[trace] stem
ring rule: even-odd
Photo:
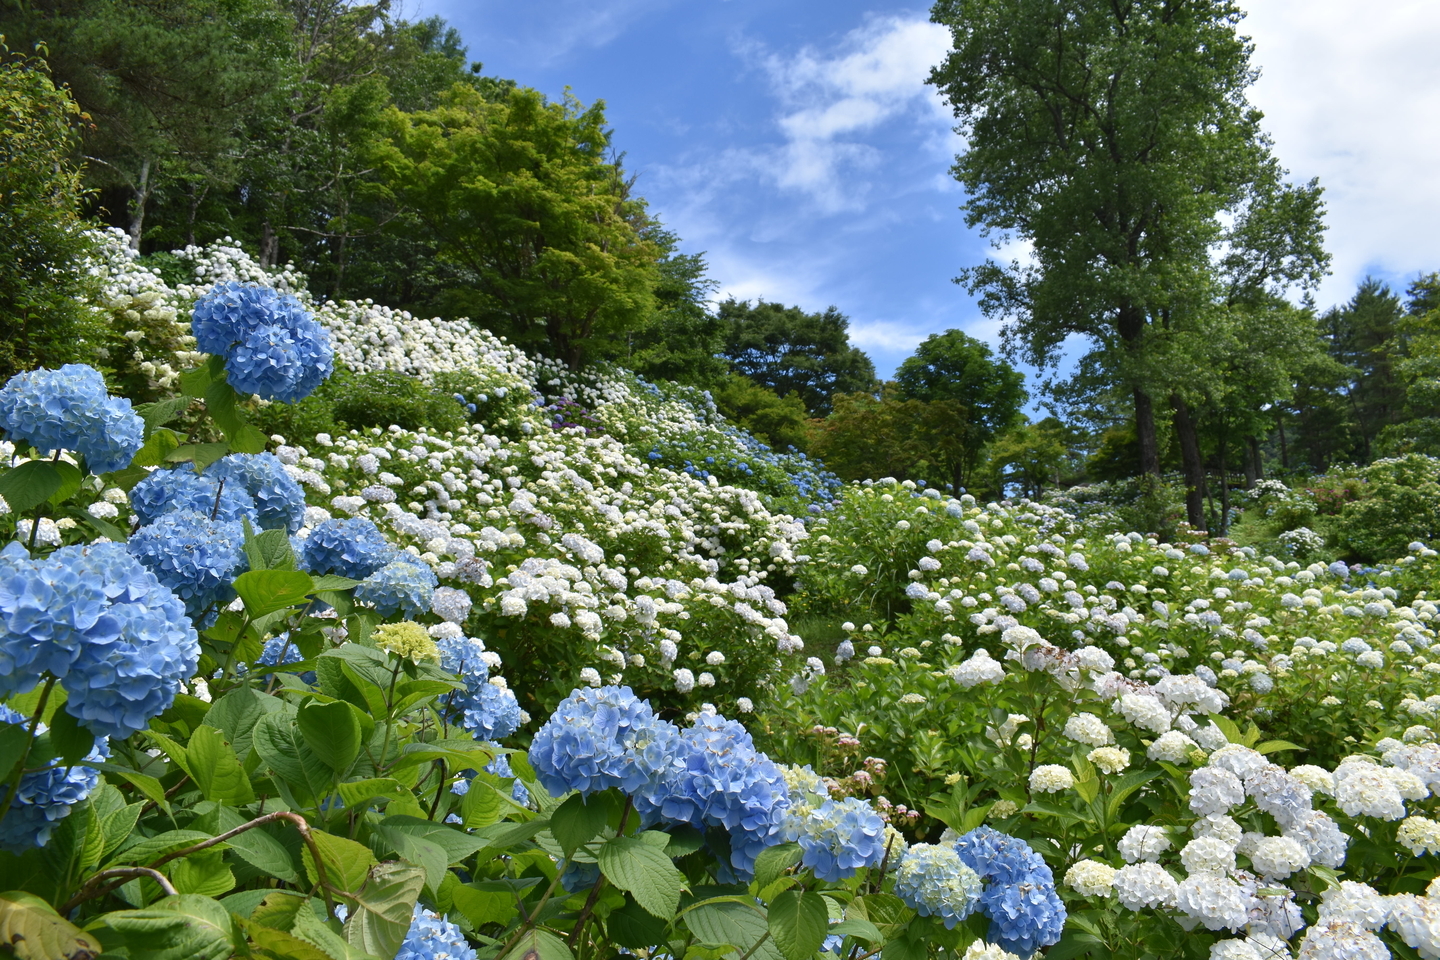
[[[567,943],[573,949],[577,942],[583,926],[590,916],[606,881],[603,874],[592,889],[569,937]],[[620,819],[616,835],[622,837],[633,805],[628,796]]]
[[[557,870],[556,874],[532,913],[524,921],[496,955],[503,958],[533,925],[545,905],[551,897],[564,871],[571,862],[567,859],[557,864]],[[521,909],[522,917],[525,912]]]
[[[40,696],[37,707],[29,726],[29,736],[25,749],[13,769],[3,806],[0,806],[0,822],[7,815],[15,800],[36,737],[36,733],[52,690],[57,680],[51,676],[47,680]]]
[[[36,505],[34,518],[32,520],[32,528],[28,545],[28,552],[33,555],[37,539],[40,522],[44,505],[44,500],[41,503]],[[57,447],[52,458],[52,463],[58,462],[61,454],[61,449]]]
[[[748,960],[755,952],[770,936],[768,929],[756,942],[739,960]]]
[[[131,866],[108,869],[97,873],[89,878],[83,888],[70,903],[78,904],[99,894],[92,889],[98,881],[114,878],[130,879],[135,878],[147,878],[153,880],[167,896],[175,896],[178,892],[166,876],[153,868],[142,866]],[[68,902],[67,907],[73,909]]]
[[[225,482],[225,478],[221,478],[217,487],[217,491],[210,519],[213,521],[217,518]]]
[[[428,819],[434,821],[443,795],[447,777],[447,769],[445,760],[441,759],[436,761],[438,765],[438,778],[435,797],[434,801],[430,810]]]

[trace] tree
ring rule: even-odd
[[[968,191],[967,222],[1000,239],[1018,235],[1034,246],[1030,264],[988,262],[960,276],[988,314],[1006,319],[1006,344],[1040,367],[1054,362],[1068,336],[1088,337],[1106,369],[1131,395],[1142,472],[1159,473],[1155,396],[1169,397],[1182,440],[1193,439],[1195,426],[1184,394],[1172,392],[1179,351],[1156,349],[1177,328],[1203,332],[1226,297],[1222,278],[1227,250],[1241,255],[1236,265],[1260,273],[1263,288],[1291,278],[1311,279],[1325,266],[1319,244],[1319,187],[1286,185],[1244,91],[1254,77],[1248,42],[1236,33],[1240,10],[1227,0],[938,0],[931,17],[951,30],[954,49],[930,77],[953,107],[968,145],[952,170]],[[1186,442],[1187,458],[1199,448]]]
[[[807,448],[806,410],[796,393],[781,397],[772,390],[731,372],[725,376],[713,391],[713,398],[720,413],[734,425],[760,438],[776,450],[785,450],[792,446],[801,449]]]
[[[642,326],[625,334],[624,343],[616,349],[617,360],[624,366],[649,379],[663,379],[714,390],[731,376],[721,352],[723,340],[721,319],[708,309],[708,299],[719,284],[707,276],[704,255],[678,253],[679,237],[656,224],[647,234],[662,254],[657,264],[658,275],[654,291],[654,313]]]
[[[958,330],[931,335],[917,347],[915,354],[903,361],[896,373],[897,394],[902,399],[928,402],[953,401],[955,416],[946,429],[955,439],[958,453],[951,459],[949,480],[956,491],[967,484],[987,445],[1022,419],[1021,408],[1029,397],[1023,387],[1023,375],[1004,360],[994,359],[988,346]]]
[[[1351,457],[1367,463],[1373,458],[1372,448],[1379,433],[1386,427],[1397,423],[1403,416],[1404,386],[1395,367],[1403,352],[1399,326],[1406,313],[1399,298],[1385,282],[1366,276],[1348,304],[1328,310],[1320,319],[1329,356],[1349,368],[1349,376],[1343,386],[1343,393],[1360,442]]]
[[[81,114],[75,102],[51,81],[43,61],[13,54],[0,41],[0,200],[0,243],[7,252],[6,268],[0,272],[0,383],[19,371],[43,365],[53,367],[72,360],[87,359],[87,337],[95,331],[81,298],[87,291],[83,259],[91,247],[78,209],[83,197],[81,175],[72,160]]]
[[[654,312],[660,250],[647,236],[644,203],[630,196],[630,185],[617,161],[606,160],[608,143],[602,102],[585,109],[573,98],[551,104],[534,90],[516,89],[502,102],[491,102],[475,89],[457,85],[435,110],[408,113],[392,108],[388,114],[387,140],[374,151],[386,198],[409,209],[436,239],[438,257],[453,271],[454,285],[436,305],[453,315],[465,315],[526,348],[552,354],[576,369],[601,345],[621,343],[625,332],[641,328]]]
[[[829,413],[833,394],[873,390],[876,383],[873,362],[848,340],[848,318],[832,305],[822,313],[806,313],[799,306],[786,307],[778,303],[738,301],[732,298],[721,303],[717,311],[724,330],[724,354],[734,371],[780,394],[798,393],[812,417]]]
[[[1059,486],[1067,474],[1073,475],[1079,466],[1073,451],[1073,432],[1058,419],[1052,416],[1038,422],[1018,424],[997,439],[992,451],[989,467],[995,474],[995,486],[1001,495],[1009,485],[1019,485],[1022,496],[1037,499],[1046,486]]]

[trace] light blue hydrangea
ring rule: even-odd
[[[425,908],[417,903],[412,914],[412,923],[394,960],[476,960],[476,951],[468,943],[459,927],[444,917]]]
[[[884,855],[884,822],[868,803],[858,798],[850,797],[838,800],[831,799],[802,817],[790,817],[785,826],[786,838],[798,841],[803,851],[802,862],[819,879],[833,882],[853,876],[859,869],[877,865]]]
[[[1004,949],[1028,957],[1040,947],[1051,945],[1059,940],[1067,914],[1063,903],[1056,893],[1052,871],[1043,859],[1024,841],[983,825],[963,835],[955,842],[954,848],[962,861],[987,882],[979,902],[979,910],[992,921],[986,937]]]
[[[34,690],[44,673],[63,678],[80,655],[83,645],[93,636],[98,643],[109,643],[117,633],[118,623],[109,613],[110,604],[103,583],[84,576],[78,567],[54,560],[33,562],[19,542],[13,542],[0,551],[0,698]]]
[[[593,888],[600,878],[600,870],[598,864],[592,863],[571,862],[565,871],[561,874],[560,881],[566,892],[572,894]]]
[[[18,855],[29,849],[46,846],[58,822],[68,816],[74,806],[86,799],[99,783],[99,772],[92,767],[81,765],[65,767],[52,762],[41,769],[26,773],[21,779],[15,799],[0,825],[0,848]],[[28,725],[30,719],[6,706],[0,704],[0,724]],[[92,750],[83,760],[94,763],[108,759],[110,755],[108,740],[97,739]],[[9,784],[0,785],[0,805],[9,793]],[[36,733],[46,733],[46,725],[41,723]]]
[[[267,639],[263,647],[261,655],[256,659],[256,664],[268,666],[277,666],[294,663],[302,662],[305,658],[291,638],[287,631],[274,637]]]
[[[532,798],[527,788],[516,776],[511,767],[508,754],[499,754],[491,762],[484,767],[485,771],[496,776],[514,780],[511,790],[512,799],[517,803],[526,806],[532,806]]]
[[[391,562],[365,579],[355,590],[354,596],[357,601],[371,604],[382,617],[400,616],[406,619],[413,619],[421,616],[429,611],[434,591],[438,583],[436,575],[424,561],[404,554],[401,559]]]
[[[1049,872],[1049,868],[1038,854],[1024,841],[984,825],[964,834],[954,842],[954,846],[962,861],[986,881],[996,880],[1002,883],[1023,882],[1039,871]]]
[[[204,475],[217,480],[223,479],[245,490],[253,500],[258,514],[258,526],[264,529],[283,529],[292,535],[303,525],[306,502],[302,488],[285,470],[283,464],[273,454],[231,454],[210,465]]]
[[[82,455],[91,473],[105,473],[126,468],[143,444],[144,424],[127,399],[110,397],[101,374],[87,365],[69,364],[57,370],[39,369],[16,374],[0,390],[0,425],[11,440],[25,440],[43,456],[62,448]]]
[[[67,694],[66,710],[95,735],[123,738],[147,727],[148,722],[170,706],[183,681],[194,674],[200,653],[198,637],[181,600],[119,544],[107,543],[60,548],[47,561],[72,567],[80,578],[100,585],[110,604],[93,629],[86,633],[77,658],[60,681]]]
[[[244,531],[240,522],[211,520],[207,514],[186,510],[167,513],[138,530],[126,544],[128,551],[184,601],[187,614],[203,628],[213,622],[220,606],[234,599],[233,579],[248,570],[248,561],[244,552]]]
[[[738,878],[750,879],[756,858],[763,849],[777,842],[790,805],[786,782],[781,769],[755,748],[749,732],[740,724],[708,711],[698,715],[692,725],[682,732],[672,762],[662,769],[658,778],[635,794],[632,801],[645,822],[684,823],[700,829],[719,826],[729,833],[730,865]]]
[[[286,403],[296,403],[308,396],[333,370],[333,350],[328,333],[293,296],[230,281],[219,284],[197,302],[192,317],[192,329],[201,350],[224,357],[227,381],[238,391]]]
[[[199,475],[187,466],[173,469],[154,471],[134,486],[129,495],[131,508],[142,525],[148,524],[169,513],[190,511],[225,522],[248,520],[256,528],[259,524],[259,515],[254,501],[242,484],[227,481],[222,484],[218,478]]]
[[[454,673],[466,688],[446,696],[447,717],[464,727],[479,739],[498,740],[508,736],[518,729],[521,719],[519,704],[512,691],[490,682],[488,665],[484,657],[485,649],[483,641],[462,636],[437,640],[443,668]]]
[[[477,695],[464,708],[462,723],[469,732],[479,739],[498,740],[510,736],[520,727],[522,719],[521,712],[516,695],[507,687],[502,687],[493,682],[488,682],[481,687]]]
[[[556,798],[573,789],[585,796],[613,787],[633,795],[654,782],[682,749],[679,731],[669,722],[656,717],[649,704],[637,698],[629,687],[578,688],[561,703],[533,739],[528,757],[540,784]]]
[[[948,930],[976,910],[982,890],[981,878],[969,867],[964,864],[952,845],[915,844],[908,848],[896,869],[894,893],[921,916],[935,916],[943,921]]]
[[[399,551],[389,543],[373,522],[365,518],[356,517],[342,520],[333,519],[322,521],[303,542],[303,547],[298,556],[300,566],[308,572],[318,575],[334,574],[356,580],[363,580],[395,559]]]

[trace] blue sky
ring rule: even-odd
[[[852,338],[887,376],[926,334],[956,327],[998,345],[998,329],[951,278],[990,253],[987,241],[963,225],[963,194],[946,172],[961,142],[941,101],[922,80],[949,48],[945,31],[927,23],[927,6],[851,0],[410,0],[407,16],[441,15],[460,29],[471,55],[491,72],[559,97],[567,87],[584,103],[604,98],[615,143],[653,212],[681,236],[686,252],[704,252],[724,297],[763,298],[818,311],[833,303],[851,318]],[[1364,4],[1351,0],[1251,0],[1242,31],[1254,37],[1262,76],[1250,98],[1265,111],[1277,154],[1297,179],[1319,176],[1327,191],[1334,273],[1317,296],[1322,307],[1346,299],[1367,272],[1402,286],[1419,271],[1440,269],[1440,62],[1440,2],[1417,0]]]

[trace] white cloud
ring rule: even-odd
[[[1297,179],[1321,178],[1328,209],[1327,245],[1334,257],[1333,270],[1317,297],[1322,306],[1349,299],[1356,283],[1369,271],[1392,278],[1440,268],[1440,174],[1440,122],[1440,4],[1427,0],[1364,3],[1353,0],[1251,0],[1240,29],[1255,40],[1254,62],[1264,70],[1250,97],[1266,113],[1265,126],[1274,137],[1276,154]]]

